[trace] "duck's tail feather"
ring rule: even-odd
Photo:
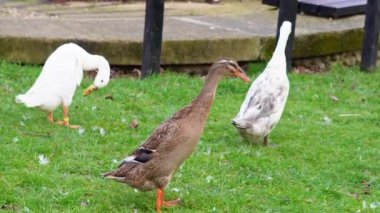
[[[239,120],[241,119],[234,118],[232,121],[232,123],[235,127],[240,129],[244,129],[248,128],[248,126],[247,122],[243,121],[245,120]]]
[[[116,170],[106,173],[102,174],[103,177],[106,178],[112,179],[124,182],[126,178],[130,177],[130,171],[134,169],[137,164],[128,162],[122,162]]]
[[[124,177],[120,177],[114,176],[114,172],[107,172],[109,173],[105,173],[101,175],[105,178],[112,179],[119,181],[122,181],[126,178]]]
[[[103,176],[101,177],[109,178],[109,176],[112,176],[112,172],[109,172],[101,174]]]
[[[22,103],[26,105],[28,107],[35,107],[40,105],[41,104],[39,99],[33,97],[33,96],[22,94],[18,95],[17,95],[15,99],[16,103]]]

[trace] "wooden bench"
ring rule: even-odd
[[[374,71],[376,67],[377,55],[378,47],[379,43],[380,25],[380,0],[368,0],[365,5],[366,9],[365,23],[364,30],[362,51],[361,58],[361,70],[366,71]],[[261,0],[274,3],[274,1],[279,8],[278,15],[277,31],[276,35],[277,41],[279,34],[279,29],[283,21],[287,20],[292,23],[292,32],[289,37],[285,52],[286,57],[287,61],[287,70],[290,71],[291,69],[292,55],[292,49],[294,37],[294,32],[296,23],[297,11],[299,11],[301,2],[303,3],[307,0]],[[308,2],[314,1],[314,6],[318,2],[326,2],[329,0],[308,0]],[[343,7],[343,3],[333,5]],[[339,0],[341,2],[347,2],[347,0]],[[346,3],[345,8],[349,8]],[[355,4],[351,4],[351,6],[355,7]],[[356,2],[356,0],[352,0],[351,2]],[[347,15],[346,11],[345,13],[340,13]],[[339,1],[337,0],[335,2]]]
[[[365,14],[366,8],[367,0],[299,0],[298,3],[297,11],[310,15],[325,17],[337,18],[347,16],[359,14]],[[262,0],[262,3],[268,5],[279,7],[280,0]]]

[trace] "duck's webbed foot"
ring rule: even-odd
[[[180,198],[176,198],[178,199],[167,201],[163,201],[162,204],[163,206],[168,207],[176,206],[180,201]]]
[[[157,188],[156,199],[156,201],[155,208],[157,212],[161,212],[161,206],[168,207],[176,206],[179,203],[180,199],[173,200],[169,201],[165,201],[163,200],[164,194],[164,190],[161,188]]]
[[[70,128],[77,129],[81,127],[78,125],[70,125],[68,121],[68,118],[67,118],[62,121],[59,121],[55,122],[59,125],[62,125]]]
[[[69,122],[68,112],[68,108],[69,107],[65,106],[63,108],[63,121],[58,121],[57,124],[65,126],[76,129],[80,128],[80,126],[78,125],[70,125]]]

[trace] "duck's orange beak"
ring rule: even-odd
[[[95,85],[92,85],[90,86],[86,89],[83,91],[83,96],[87,96],[94,91],[98,89],[97,88]]]
[[[247,83],[251,82],[250,78],[249,78],[241,68],[238,68],[234,73],[236,77],[240,78],[242,80]]]

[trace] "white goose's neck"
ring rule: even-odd
[[[109,75],[110,73],[110,67],[108,61],[102,56],[98,55],[94,55],[86,53],[85,55],[81,57],[82,59],[82,67],[84,71],[96,70],[97,69],[98,70],[98,74],[96,75]]]
[[[102,72],[105,74],[109,74],[110,73],[110,69],[109,62],[102,56],[97,55],[93,55],[94,58],[96,58],[95,61],[96,59],[97,68],[99,71],[99,73]]]
[[[87,53],[86,54],[80,57],[82,62],[83,70],[87,71],[90,70],[99,69],[99,71],[101,67],[107,66],[105,59],[101,56],[97,55],[94,55]]]
[[[267,66],[270,67],[286,67],[286,61],[285,50],[289,35],[289,33],[280,33],[279,39],[278,40],[277,45],[270,61],[269,61]]]

